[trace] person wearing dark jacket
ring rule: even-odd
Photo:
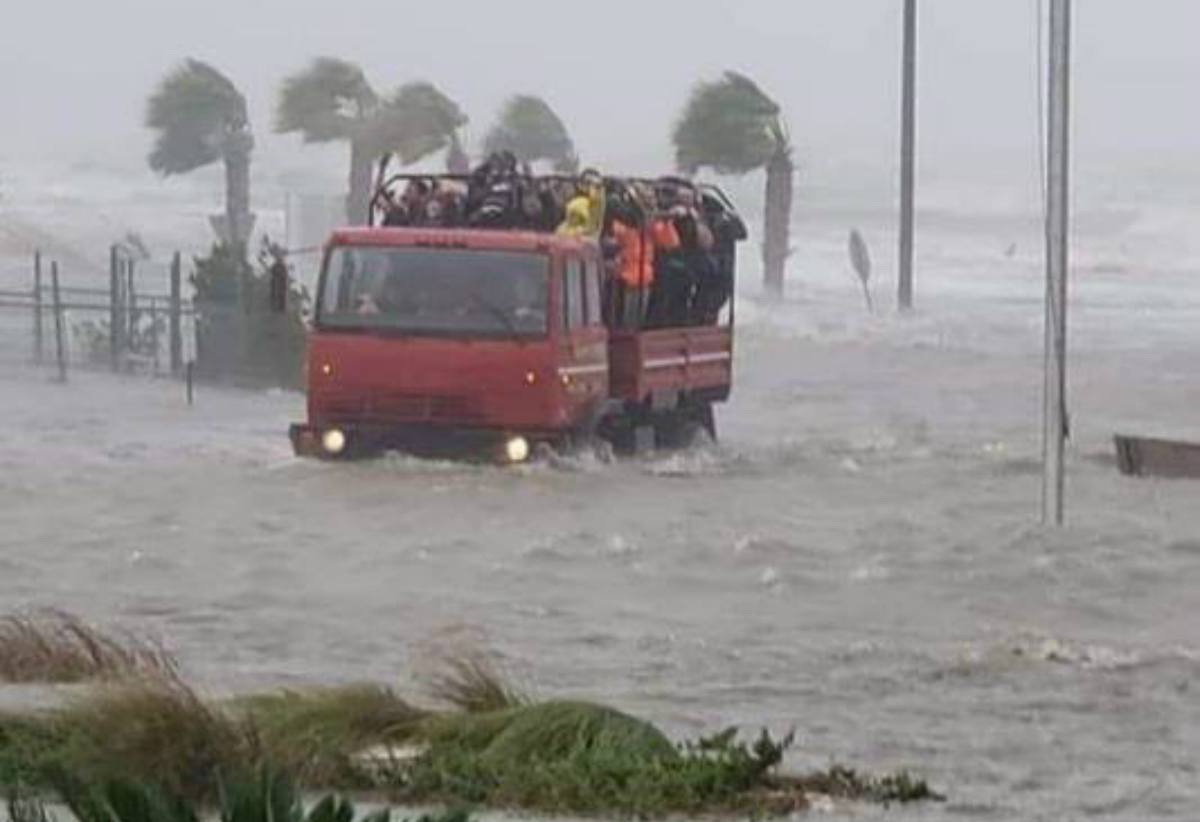
[[[662,255],[656,283],[653,318],[656,325],[671,327],[685,326],[693,322],[694,301],[701,284],[707,282],[713,277],[710,253],[714,243],[712,233],[697,208],[694,189],[689,185],[675,185],[666,190],[669,206],[667,214],[679,239],[679,247]]]
[[[708,272],[710,276],[698,284],[694,300],[693,321],[702,324],[716,324],[721,311],[732,295],[736,260],[736,244],[746,239],[748,234],[745,224],[736,214],[731,213],[717,197],[707,193],[702,196],[701,207],[712,233],[714,241],[710,254],[711,267]]]
[[[520,187],[518,196],[520,208],[520,226],[533,231],[550,233],[554,232],[564,219],[564,212],[546,185],[527,180]]]

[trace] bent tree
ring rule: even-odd
[[[549,162],[555,172],[573,174],[578,171],[579,161],[573,142],[563,122],[546,101],[539,97],[530,95],[515,95],[506,102],[496,122],[486,136],[484,145],[486,153],[506,150],[511,151],[522,164],[529,165],[539,161]]]
[[[254,145],[245,98],[225,75],[205,62],[189,59],[165,76],[148,100],[145,122],[157,135],[148,160],[151,169],[165,176],[187,173],[221,160],[225,168],[225,235],[220,239],[244,251],[252,228],[250,205],[250,161]]]
[[[359,225],[367,222],[374,164],[387,152],[395,152],[405,166],[416,162],[437,151],[458,146],[458,131],[468,120],[455,103],[430,83],[414,82],[402,86],[390,95],[380,96],[371,86],[360,67],[347,61],[330,57],[318,57],[308,67],[284,80],[277,107],[275,128],[278,133],[298,132],[307,143],[343,141],[350,145],[350,163],[346,215],[351,224]]]
[[[690,176],[706,166],[719,174],[742,175],[762,169],[766,177],[762,250],[765,288],[774,296],[783,296],[786,263],[790,253],[790,229],[794,176],[793,148],[780,107],[751,80],[743,75],[729,70],[718,80],[699,83],[692,92],[676,125],[672,136],[678,169]]]

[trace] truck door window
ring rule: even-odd
[[[564,329],[569,330],[580,328],[584,325],[583,274],[581,261],[577,258],[568,258],[565,263],[563,281],[563,307]]]

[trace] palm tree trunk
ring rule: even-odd
[[[228,230],[227,239],[231,246],[242,249],[243,254],[248,243],[252,227],[252,219],[250,211],[250,167],[251,147],[240,140],[238,143],[227,147],[224,153],[224,161],[226,177],[226,218]]]
[[[350,225],[366,225],[368,221],[372,194],[374,160],[366,140],[358,139],[351,141],[351,152],[346,209],[347,220]]]
[[[446,163],[447,171],[452,174],[460,174],[465,175],[470,173],[470,160],[456,132],[451,139],[451,143],[446,158]]]
[[[789,145],[781,144],[767,165],[764,218],[763,256],[764,286],[769,293],[777,297],[783,295],[786,263],[790,253],[790,229],[793,194],[794,166]]]

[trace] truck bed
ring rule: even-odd
[[[615,398],[635,402],[651,400],[657,394],[681,393],[701,396],[710,401],[723,401],[728,398],[732,379],[732,329],[728,326],[700,326],[696,327],[657,329],[648,331],[613,331],[609,340],[610,394]]]

